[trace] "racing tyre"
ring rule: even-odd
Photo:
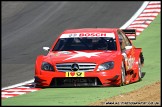
[[[122,61],[121,72],[121,82],[120,86],[124,86],[126,82],[126,75],[125,71],[126,73],[124,63]]]
[[[141,58],[139,58],[138,65],[138,81],[141,81],[142,79],[142,69],[141,71],[142,66],[141,62]]]
[[[140,54],[140,58],[141,64],[144,64],[144,57],[142,51]]]

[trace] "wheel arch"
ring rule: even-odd
[[[39,75],[41,72],[41,65],[44,58],[44,55],[40,55],[38,56],[37,57],[35,63],[35,75]]]
[[[139,57],[141,58],[141,64],[144,64],[144,59],[143,55],[142,48],[135,48],[135,62],[138,61]]]

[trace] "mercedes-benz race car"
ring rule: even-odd
[[[42,55],[39,55],[36,60],[35,67],[35,77],[34,75],[35,80],[34,82],[36,87],[56,87],[90,86],[120,86],[139,81],[143,78],[144,74],[141,70],[144,63],[144,59],[141,48],[137,48],[132,44],[132,40],[136,40],[136,31],[133,29],[106,28],[105,28],[86,28],[82,29],[74,29],[66,30],[58,37],[54,43],[51,48],[47,47],[43,47],[44,50],[48,51],[48,54],[46,56]]]

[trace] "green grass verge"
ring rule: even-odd
[[[147,73],[146,74],[142,81],[124,86],[122,87],[104,87],[84,88],[53,88],[43,89],[39,91],[33,92],[32,92],[28,94],[2,100],[2,105],[14,105],[21,106],[30,105],[34,106],[35,105],[39,106],[46,105],[51,105],[55,106],[68,105],[68,106],[73,105],[87,105],[98,100],[100,100],[114,96],[136,90],[146,85],[148,85],[160,80],[160,22],[160,15],[158,15],[156,19],[151,23],[149,27],[142,32],[137,38],[137,40],[133,42],[137,47],[142,47],[143,49],[143,53],[145,60],[145,64],[143,69],[142,70]]]

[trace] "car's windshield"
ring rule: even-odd
[[[111,37],[77,37],[75,38],[60,38],[53,49],[53,51],[68,51],[73,50],[77,51],[84,50],[116,50],[116,44],[115,39],[114,39]]]

